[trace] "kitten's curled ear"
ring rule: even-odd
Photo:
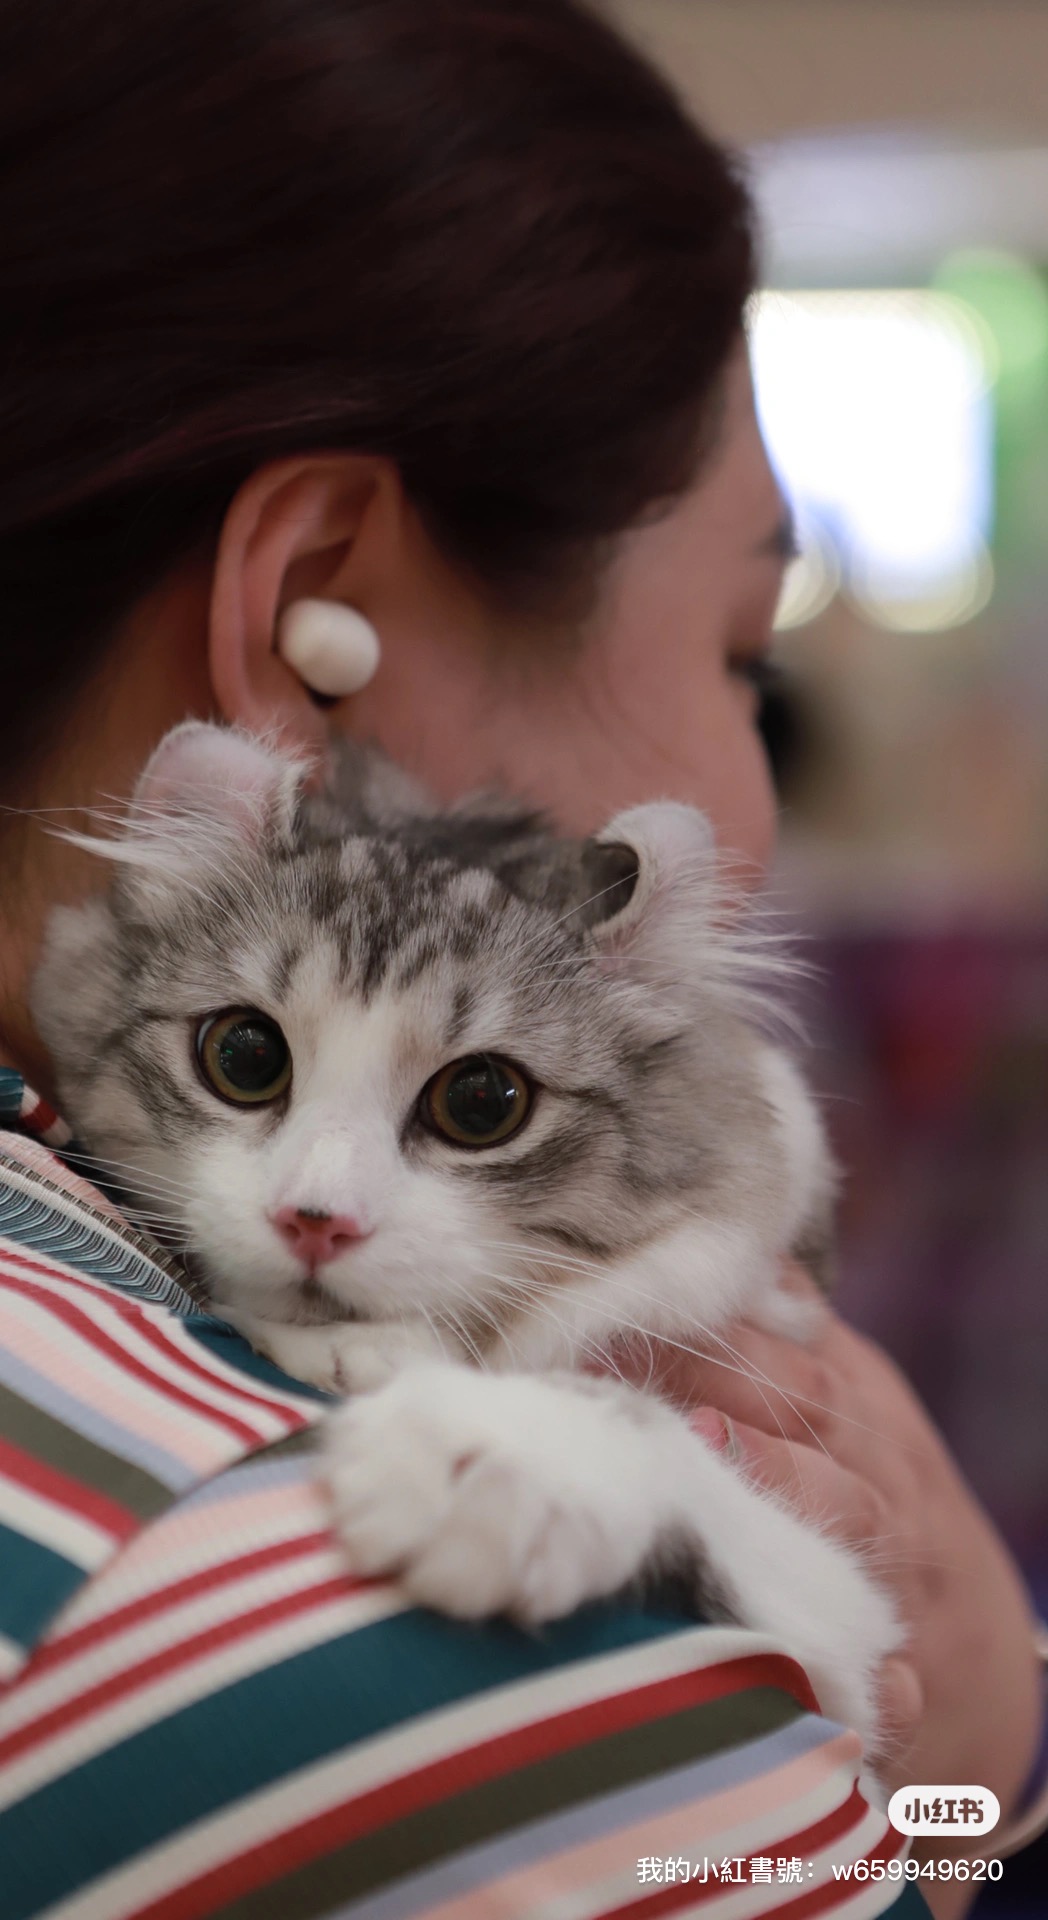
[[[303,782],[311,769],[308,762],[281,751],[273,741],[224,726],[190,721],[175,728],[158,744],[135,786],[130,813],[130,830],[150,831],[161,825],[182,822],[190,826],[227,829],[256,843],[264,836],[287,840]]]
[[[308,764],[283,751],[271,741],[233,729],[202,722],[187,722],[168,733],[155,749],[138,780],[119,838],[109,839],[67,832],[61,837],[112,862],[124,873],[124,894],[146,907],[179,884],[198,885],[201,878],[248,847],[288,844]]]
[[[680,979],[704,933],[709,931],[721,896],[715,840],[709,818],[691,806],[667,800],[634,807],[615,816],[591,843],[596,856],[609,864],[609,881],[604,892],[587,903],[587,922],[599,954],[625,964],[628,972],[655,979]]]

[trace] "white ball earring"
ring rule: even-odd
[[[381,653],[379,637],[370,622],[356,610],[335,601],[304,599],[291,603],[282,614],[278,626],[277,649],[282,659],[300,678],[310,691],[329,698],[340,698],[359,691],[375,676]]]

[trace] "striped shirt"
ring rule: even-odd
[[[594,1606],[536,1635],[502,1622],[468,1626],[409,1605],[393,1584],[351,1578],[332,1531],[309,1436],[327,1397],[284,1376],[223,1324],[197,1311],[178,1266],[40,1141],[0,1132],[0,1920],[583,1920],[662,1920],[662,1916],[913,1916],[926,1911],[914,1887],[900,1880],[903,1841],[861,1794],[857,1737],[819,1717],[805,1674],[771,1644],[746,1631],[613,1603]]]

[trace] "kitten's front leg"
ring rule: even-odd
[[[891,1606],[852,1554],[764,1495],[699,1440],[673,1408],[614,1382],[569,1376],[493,1374],[423,1365],[409,1367],[385,1388],[337,1410],[325,1426],[335,1522],[359,1574],[398,1574],[413,1599],[459,1617],[477,1618],[505,1611],[528,1623],[556,1618],[668,1564],[676,1576],[683,1570],[696,1597],[713,1597],[727,1616],[768,1635],[808,1671],[824,1710],[872,1740],[876,1731],[875,1676],[882,1659],[902,1639]]]
[[[370,1392],[386,1384],[405,1365],[414,1362],[449,1358],[436,1333],[421,1319],[399,1322],[367,1322],[351,1321],[301,1325],[271,1321],[238,1308],[216,1308],[260,1352],[293,1377],[342,1396]]]

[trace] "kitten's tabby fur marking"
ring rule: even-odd
[[[808,1669],[824,1708],[876,1742],[874,1673],[901,1636],[890,1605],[855,1556],[757,1491],[656,1395],[572,1371],[626,1334],[710,1343],[740,1313],[804,1333],[797,1307],[777,1285],[782,1253],[826,1249],[834,1180],[817,1112],[796,1067],[761,1027],[777,955],[727,927],[707,822],[672,802],[630,810],[592,841],[558,841],[537,816],[489,801],[440,812],[379,755],[346,751],[322,796],[305,795],[304,768],[259,739],[193,723],[168,736],[145,771],[123,837],[91,845],[114,861],[109,893],[54,916],[34,1000],[76,1133],[149,1220],[176,1238],[222,1312],[292,1372],[353,1396],[328,1421],[328,1467],[337,1521],[358,1571],[398,1573],[414,1597],[463,1616],[508,1609],[524,1620],[548,1619],[672,1560],[729,1616],[769,1635]],[[447,1062],[486,1051],[521,1064],[540,1089],[527,1126],[486,1152],[458,1149],[418,1124],[418,1094]],[[266,1108],[233,1109],[209,1092],[194,1064],[193,1033],[202,1015],[235,1006],[261,1009],[282,1027],[294,1059],[291,1095]],[[281,1206],[364,1215],[372,1231],[310,1280],[268,1217]]]

